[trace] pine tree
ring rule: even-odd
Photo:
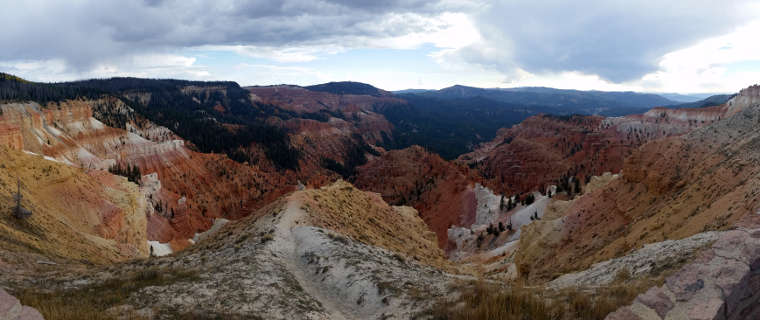
[[[14,211],[14,216],[19,219],[24,219],[29,217],[33,214],[32,213],[31,211],[21,206],[21,201],[23,197],[20,191],[20,179],[18,179],[17,182],[17,192],[15,196],[14,197],[16,200],[16,207]]]

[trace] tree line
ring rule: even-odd
[[[117,162],[108,169],[109,172],[113,174],[118,175],[125,177],[130,181],[137,184],[141,184],[141,171],[137,165],[133,165],[129,164],[121,165],[123,164]]]

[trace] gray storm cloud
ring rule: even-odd
[[[723,34],[753,18],[745,9],[750,1],[635,1],[613,0],[594,0],[590,1],[495,1],[473,16],[483,37],[483,42],[460,50],[457,54],[466,61],[497,69],[507,73],[518,67],[533,73],[553,73],[567,71],[577,71],[589,74],[595,74],[610,81],[619,82],[636,79],[657,69],[660,58],[667,53],[692,44],[707,37]]]
[[[101,59],[135,53],[171,51],[180,48],[208,45],[255,45],[271,47],[284,47],[296,45],[351,44],[355,38],[374,38],[398,36],[418,31],[421,26],[413,23],[388,26],[382,23],[391,14],[435,14],[456,7],[429,1],[331,1],[297,0],[275,1],[171,1],[152,0],[143,2],[131,1],[73,1],[69,2],[29,1],[4,3],[0,19],[0,25],[4,31],[0,35],[0,42],[4,49],[0,51],[0,60],[26,60],[63,59],[74,68],[88,68]]]
[[[535,73],[574,71],[598,75],[615,83],[635,79],[658,68],[658,62],[664,54],[689,45],[707,37],[725,33],[753,18],[743,9],[750,1],[627,1],[617,0],[567,1],[459,1],[449,0],[431,1],[409,0],[374,1],[368,0],[203,1],[195,0],[100,1],[92,0],[68,1],[0,1],[4,8],[0,13],[0,46],[0,61],[61,59],[70,69],[84,71],[103,61],[123,60],[131,55],[150,53],[172,53],[188,47],[228,45],[241,45],[283,49],[301,46],[340,46],[349,48],[367,45],[367,39],[381,39],[429,30],[422,19],[398,19],[399,15],[433,17],[445,12],[463,12],[470,16],[482,36],[482,41],[446,55],[508,74],[519,68]]]

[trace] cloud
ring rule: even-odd
[[[458,60],[495,69],[509,76],[515,76],[522,70],[535,74],[547,74],[569,72],[597,75],[606,80],[618,83],[640,78],[644,75],[658,70],[660,59],[669,52],[691,45],[704,38],[724,34],[756,17],[758,12],[749,1],[634,1],[612,0],[570,1],[525,1],[497,0],[475,14],[474,19],[482,36],[482,40],[469,46],[448,53],[440,58]]]
[[[0,47],[0,71],[15,73],[33,80],[54,81],[125,75],[144,77],[238,80],[245,84],[277,83],[284,81],[301,84],[333,80],[361,80],[393,88],[417,86],[442,87],[458,83],[482,86],[512,86],[537,85],[589,89],[667,91],[723,91],[754,80],[758,64],[745,65],[746,61],[756,61],[758,50],[754,37],[760,32],[760,24],[749,22],[760,17],[760,5],[749,0],[721,1],[691,0],[657,1],[597,0],[577,1],[541,0],[387,0],[250,0],[149,0],[139,1],[89,0],[56,1],[34,0],[16,1],[0,0]]]
[[[196,64],[196,57],[168,54],[138,54],[114,58],[94,64],[85,71],[71,70],[63,59],[0,61],[0,70],[21,76],[33,81],[54,82],[63,80],[70,80],[122,76],[129,76],[149,78],[172,78],[202,80],[213,79],[207,67]]]
[[[659,69],[642,77],[636,84],[648,90],[657,90],[662,87],[672,91],[689,92],[735,92],[742,88],[758,82],[758,72],[760,72],[760,42],[752,41],[760,32],[760,21],[756,21],[726,34],[702,40],[693,45],[670,52],[663,56],[659,63]]]
[[[369,45],[377,39],[401,37],[418,32],[431,32],[430,17],[461,6],[439,2],[414,0],[378,1],[318,0],[253,1],[231,0],[207,1],[194,0],[104,1],[97,0],[55,1],[28,0],[4,4],[0,19],[0,46],[0,60],[41,60],[61,59],[70,67],[79,71],[86,71],[107,60],[119,56],[152,53],[169,53],[183,48],[203,46],[223,46],[237,50],[262,48],[262,53],[280,53],[281,61],[307,61],[313,57],[309,52],[308,47]]]

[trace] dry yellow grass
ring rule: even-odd
[[[0,248],[16,252],[30,252],[95,263],[105,263],[147,256],[146,220],[143,209],[145,205],[137,186],[120,177],[115,177],[105,172],[93,172],[89,174],[80,169],[0,146]],[[16,193],[17,178],[21,180],[23,200],[22,205],[33,212],[31,217],[22,221],[11,217],[11,211],[15,203],[12,196]]]
[[[105,312],[110,308],[125,303],[131,294],[145,287],[167,285],[181,281],[193,281],[197,276],[196,272],[166,269],[147,269],[118,279],[111,279],[99,284],[82,287],[77,289],[42,292],[29,289],[23,290],[16,293],[17,298],[24,304],[35,308],[42,313],[46,320],[107,320],[116,319],[117,313],[120,319],[144,319],[133,312]]]
[[[480,281],[463,285],[457,290],[462,294],[454,301],[443,301],[437,304],[430,312],[436,320],[567,320],[582,319],[587,320],[604,319],[606,315],[623,306],[630,304],[637,295],[659,283],[654,280],[638,280],[630,281],[619,277],[614,284],[606,287],[587,290],[576,288],[557,291],[546,290],[541,288],[531,288],[516,284],[505,286]]]
[[[384,248],[401,254],[407,258],[413,259],[432,266],[447,268],[451,265],[445,258],[443,251],[437,246],[437,237],[418,215],[415,209],[408,207],[393,207],[384,202],[378,194],[361,191],[345,181],[339,181],[331,185],[319,189],[307,190],[300,195],[304,210],[306,210],[313,225],[332,230],[367,244]]]

